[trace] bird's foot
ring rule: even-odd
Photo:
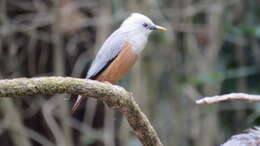
[[[67,102],[71,100],[72,96],[71,94],[70,96],[66,97],[64,97],[64,101],[66,101]]]

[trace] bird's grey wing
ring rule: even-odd
[[[123,46],[125,41],[125,37],[124,33],[120,32],[120,30],[117,30],[108,37],[108,38],[104,43],[101,48],[98,52],[89,70],[86,78],[90,79],[94,79],[106,69],[109,65],[116,57],[122,49]]]

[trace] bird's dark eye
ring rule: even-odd
[[[145,23],[142,25],[146,28],[148,25],[149,24]]]

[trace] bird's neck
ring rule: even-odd
[[[148,36],[142,33],[140,33],[132,31],[133,32],[129,32],[127,37],[127,41],[132,45],[133,49],[137,54],[141,54],[141,53],[143,50],[147,42],[148,38]]]

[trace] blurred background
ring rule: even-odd
[[[10,0],[0,0],[0,79],[24,77],[51,76],[67,76],[84,78],[91,61],[104,41],[115,29],[119,27],[121,22],[133,12],[140,12],[151,18],[156,24],[167,27],[169,30],[165,32],[156,32],[152,34],[142,55],[130,73],[119,84],[129,91],[133,92],[134,96],[158,133],[165,146],[210,146],[219,145],[235,134],[260,123],[260,105],[255,103],[249,103],[234,101],[208,105],[196,105],[194,100],[206,96],[236,92],[255,94],[260,93],[260,44],[260,0],[254,0],[247,1],[241,0],[138,0]],[[134,146],[141,145],[133,133],[127,122],[120,114],[105,107],[105,111],[99,110],[102,106],[94,100],[88,100],[75,115],[71,116],[70,111],[73,101],[64,101],[70,95],[57,95],[52,97],[44,96],[17,98],[5,98],[0,100],[0,146],[36,146],[45,145],[52,146],[56,145],[63,146]]]

